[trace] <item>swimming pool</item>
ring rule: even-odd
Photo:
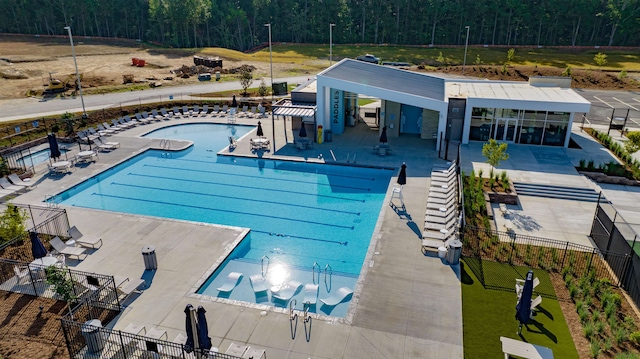
[[[22,157],[16,160],[16,163],[26,166],[37,165],[44,162],[48,161],[50,157],[50,148],[45,148],[32,153],[28,155]],[[63,154],[68,151],[63,148],[60,148],[60,152]]]
[[[248,276],[263,273],[273,290],[291,280],[320,284],[319,298],[323,298],[344,286],[354,289],[374,230],[392,173],[388,170],[226,156],[217,156],[216,152],[227,145],[229,136],[241,137],[254,128],[246,126],[211,124],[187,124],[165,128],[145,135],[150,137],[191,140],[194,145],[167,158],[163,151],[149,150],[59,195],[59,204],[251,228],[249,235],[239,244],[198,291],[199,294],[279,307],[288,306],[287,302],[276,300],[269,292],[254,294]],[[228,275],[233,270],[245,274],[239,285],[228,294],[217,291]],[[334,307],[321,306],[313,307],[309,311],[340,317],[346,316],[349,300]],[[304,293],[302,289],[296,296],[296,308],[302,310]]]

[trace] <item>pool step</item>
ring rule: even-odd
[[[600,195],[596,190],[586,187],[575,187],[555,185],[518,182],[513,182],[517,195],[557,199],[574,200],[588,202],[597,202]],[[606,201],[606,199],[602,196],[601,201]]]

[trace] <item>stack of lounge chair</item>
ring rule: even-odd
[[[446,242],[456,237],[459,222],[458,203],[458,190],[456,166],[455,161],[446,166],[434,166],[431,173],[431,181],[425,214],[424,230],[422,237],[422,248],[423,252],[427,250],[437,251],[441,247],[446,247]]]

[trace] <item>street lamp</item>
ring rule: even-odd
[[[272,42],[271,29],[271,25],[272,24],[268,23],[263,25],[266,27],[268,27],[269,45],[270,59],[270,74],[271,78],[272,94],[272,99],[273,97],[273,72],[272,53]]]
[[[464,74],[465,69],[466,65],[467,50],[468,46],[469,30],[469,26],[465,26],[466,30],[465,49],[464,53],[463,66],[462,74]]]
[[[332,64],[332,31],[333,27],[337,24],[332,23],[330,23],[330,67]]]
[[[83,97],[81,85],[81,81],[78,69],[77,63],[72,36],[71,27],[69,26],[63,27],[68,31],[68,35],[69,35],[72,52],[76,73],[77,80],[77,84],[80,95],[82,105],[83,113],[82,117],[87,118]]]

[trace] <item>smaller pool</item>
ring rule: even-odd
[[[49,160],[50,156],[50,148],[46,148],[31,153],[31,154],[22,157],[16,160],[16,163],[22,165],[26,166],[37,165],[45,162]],[[60,147],[60,152],[63,153],[67,152],[69,150]]]

